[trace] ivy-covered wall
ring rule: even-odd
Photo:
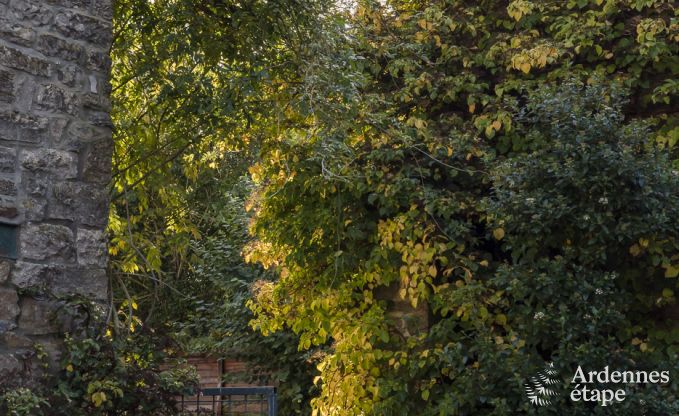
[[[109,65],[108,52],[112,38],[111,23],[111,0],[0,0],[0,383],[23,380],[16,375],[36,371],[36,344],[41,345],[53,361],[58,357],[64,332],[76,330],[79,324],[68,318],[63,307],[67,298],[78,296],[103,302],[107,297],[105,228],[108,215],[108,199],[107,184],[110,180],[111,148]]]

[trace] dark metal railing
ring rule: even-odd
[[[275,387],[265,386],[267,387],[234,387],[206,388],[201,390],[194,396],[182,396],[180,403],[182,412],[193,414],[229,416],[277,416],[277,412],[276,391]]]

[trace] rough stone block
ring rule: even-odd
[[[73,221],[78,220],[81,224],[94,227],[105,227],[108,217],[108,196],[105,188],[100,185],[76,183],[72,182],[62,182],[54,185],[51,198],[49,202],[49,208],[48,217],[55,219],[60,219]]]
[[[18,304],[19,298],[17,292],[13,288],[0,287],[0,320],[10,324],[14,322],[20,311]]]
[[[95,183],[105,184],[111,179],[111,164],[110,157],[113,145],[112,140],[108,139],[104,139],[88,145],[84,153],[82,177],[84,181]]]
[[[111,130],[91,125],[92,124],[81,122],[74,122],[69,125],[67,133],[71,140],[83,142],[93,142],[101,140],[107,140],[111,141]]]
[[[108,128],[112,128],[113,126],[111,118],[108,112],[94,111],[90,111],[87,115],[87,119],[92,125],[100,127]]]
[[[86,63],[87,68],[102,73],[108,73],[110,69],[111,61],[108,53],[102,51],[90,50],[87,56]]]
[[[14,84],[14,75],[10,72],[0,69],[0,102],[11,102],[15,99]]]
[[[50,120],[48,130],[49,136],[52,142],[57,142],[61,141],[70,120],[63,118],[54,118]]]
[[[14,376],[23,369],[22,363],[12,354],[0,354],[0,377],[5,378]]]
[[[106,267],[107,259],[107,237],[104,231],[84,229],[77,229],[77,237],[76,241],[77,245],[78,264],[83,265],[97,266],[102,268]]]
[[[52,301],[40,300],[29,298],[24,298],[21,302],[21,313],[18,322],[19,327],[26,335],[45,335],[58,333],[60,328],[56,312],[58,308],[58,304]]]
[[[70,294],[79,294],[93,301],[103,301],[107,299],[108,293],[108,280],[104,269],[95,269],[89,268],[78,271],[74,271],[70,273],[63,279],[53,285],[53,293],[58,296],[62,296]]]
[[[46,0],[47,3],[55,6],[72,9],[78,9],[84,11],[89,11],[91,7],[93,0]]]
[[[51,261],[61,263],[75,261],[75,244],[73,232],[67,227],[61,225],[49,224],[38,224],[30,223],[21,230],[20,243],[20,251],[23,258],[32,260],[43,261]]]
[[[65,64],[55,68],[54,71],[58,80],[65,85],[71,87],[75,87],[80,81],[83,76],[83,72],[77,65],[71,65]]]
[[[77,97],[74,93],[69,92],[58,86],[53,84],[52,84],[38,86],[34,103],[37,109],[67,113],[72,115],[76,113],[78,108],[78,101]]]
[[[15,333],[11,332],[4,332],[0,337],[0,345],[4,345],[5,347],[15,349],[32,347],[35,343],[34,341],[27,337],[19,335]]]
[[[47,183],[49,182],[46,174],[34,174],[30,172],[25,171],[22,176],[21,183],[22,181],[22,186],[26,194],[27,195],[35,197],[47,197]]]
[[[111,43],[112,37],[110,29],[110,24],[98,19],[68,10],[56,14],[54,24],[55,28],[59,33],[68,38],[84,41],[100,47],[107,47]]]
[[[46,199],[42,198],[37,198],[29,197],[23,199],[21,203],[22,214],[26,220],[31,221],[40,221],[44,220],[46,216],[47,204]]]
[[[7,200],[3,198],[0,198],[0,218],[6,219],[13,220],[19,215],[16,205],[16,201],[12,200]]]
[[[11,278],[12,284],[21,289],[46,289],[50,287],[55,279],[55,277],[59,272],[58,266],[54,265],[50,265],[40,264],[18,261],[15,266]]]
[[[34,75],[47,77],[51,74],[49,62],[41,58],[27,55],[19,49],[13,48],[0,44],[0,64],[12,68],[27,72]]]
[[[11,2],[12,11],[9,16],[15,21],[22,22],[35,28],[49,26],[53,19],[53,11],[40,2],[34,1],[29,1],[15,0]]]
[[[10,173],[15,171],[16,161],[16,150],[12,149],[13,148],[0,147],[0,172]]]
[[[9,196],[16,196],[17,194],[17,189],[15,184],[14,181],[6,179],[0,178],[0,195]]]
[[[4,109],[0,111],[0,139],[11,141],[18,141],[30,143],[38,143],[43,142],[46,138],[46,131],[48,124],[48,119],[43,117],[31,115],[14,111]]]
[[[48,125],[48,119],[43,117],[23,113],[5,109],[0,109],[0,139],[11,141],[18,141],[32,143],[39,143],[46,139],[46,129]]]
[[[19,261],[12,272],[11,283],[21,289],[29,289],[38,293],[49,293],[57,296],[73,294],[79,294],[94,300],[106,299],[107,293],[108,281],[103,268],[97,268],[67,265],[41,264]]]
[[[60,58],[67,61],[78,62],[83,58],[85,51],[84,47],[82,45],[62,39],[56,36],[49,34],[44,34],[39,37],[35,48],[46,56]]]
[[[33,150],[26,150],[21,155],[21,166],[28,171],[35,173],[47,173],[58,179],[74,179],[77,175],[77,160],[76,155],[70,152],[51,149],[37,149]]]
[[[111,0],[94,0],[93,14],[99,17],[108,21],[112,20],[113,14],[113,8]]]
[[[105,96],[101,95],[97,93],[89,92],[81,96],[81,101],[84,108],[89,109],[105,112],[107,115],[110,110],[110,100]],[[97,88],[99,88],[99,84],[97,84]]]
[[[28,27],[14,23],[4,18],[0,18],[0,38],[22,46],[30,46],[35,38],[35,31],[29,27]]]

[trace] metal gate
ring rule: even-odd
[[[189,397],[182,396],[180,406],[183,413],[189,414],[235,416],[277,416],[276,388],[268,386],[266,387],[236,387],[206,388],[198,391],[197,395]]]

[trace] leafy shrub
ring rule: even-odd
[[[546,86],[522,97],[514,109],[515,133],[527,145],[524,152],[480,159],[471,171],[456,170],[474,152],[466,135],[451,130],[451,150],[429,148],[433,155],[402,151],[400,144],[385,145],[380,134],[374,140],[374,149],[357,154],[341,174],[354,175],[351,181],[322,181],[311,157],[315,149],[301,145],[289,150],[305,164],[292,179],[263,202],[256,228],[264,239],[255,254],[271,264],[281,263],[282,279],[259,290],[255,309],[258,324],[269,331],[288,325],[301,333],[301,348],[331,340],[333,347],[320,362],[322,394],[311,403],[327,414],[421,415],[608,414],[636,416],[641,408],[649,414],[672,415],[677,413],[677,382],[661,386],[626,386],[629,398],[611,408],[571,402],[565,393],[551,407],[535,408],[525,397],[524,382],[552,360],[567,389],[577,364],[590,369],[610,368],[678,371],[676,330],[664,316],[673,308],[677,257],[679,250],[679,182],[666,152],[657,150],[645,124],[623,120],[624,97],[616,87],[586,86],[574,81],[560,87]],[[422,333],[403,333],[389,313],[391,306],[380,297],[376,288],[397,283],[402,300],[429,306],[430,329]],[[344,229],[329,212],[341,212]],[[404,139],[404,146],[416,146]]]
[[[42,397],[32,392],[30,389],[21,387],[5,392],[0,398],[0,411],[9,416],[39,416],[43,414],[43,410],[49,407],[49,403]]]
[[[161,364],[167,363],[167,355],[149,334],[131,333],[117,337],[104,334],[78,339],[67,337],[66,342],[67,351],[62,358],[62,368],[58,373],[54,408],[58,410],[56,415],[169,415],[175,412],[175,397],[196,386],[198,380],[194,369],[174,362],[167,370],[161,369]]]
[[[228,374],[224,381],[228,383],[247,383],[278,386],[277,393],[280,413],[287,415],[306,415],[310,413],[309,401],[313,391],[312,379],[315,371],[312,358],[314,352],[300,352],[297,348],[299,338],[290,331],[277,333],[267,337],[252,329],[249,323],[254,316],[245,304],[251,297],[251,288],[260,280],[271,280],[271,275],[255,265],[244,264],[241,254],[242,249],[251,238],[248,234],[247,227],[249,217],[244,207],[246,199],[252,189],[252,184],[244,177],[237,177],[234,182],[224,181],[221,185],[226,188],[218,201],[205,201],[205,221],[202,225],[203,238],[194,243],[198,259],[189,278],[196,284],[183,292],[193,294],[189,302],[183,303],[182,314],[176,317],[173,327],[173,335],[185,351],[192,353],[205,353],[243,362],[248,366],[244,372]],[[205,289],[197,290],[199,284]]]
[[[658,369],[676,371],[677,345],[671,334],[677,332],[663,314],[675,304],[673,270],[679,248],[679,178],[666,153],[658,150],[650,140],[648,129],[640,122],[626,123],[621,112],[626,100],[617,88],[605,88],[600,85],[584,87],[574,81],[559,88],[545,87],[532,95],[519,118],[525,127],[521,130],[534,144],[534,152],[509,158],[494,171],[494,197],[489,199],[488,211],[496,230],[502,229],[502,249],[510,257],[499,268],[489,283],[493,289],[506,294],[502,302],[510,327],[518,333],[540,362],[553,361],[562,374],[567,374],[579,365],[590,368]],[[635,397],[617,405],[612,412],[599,406],[583,409],[568,403],[566,395],[560,402],[561,409],[570,409],[568,414],[638,414],[640,407],[654,414],[675,414],[678,410],[675,390],[670,385],[660,389],[628,387]]]
[[[176,415],[175,397],[197,388],[197,375],[195,369],[178,360],[172,358],[161,339],[142,329],[114,334],[95,318],[77,336],[66,334],[64,348],[58,368],[53,368],[39,344],[35,348],[45,370],[43,382],[31,389],[22,387],[6,391],[0,398],[0,410],[11,416],[77,416]],[[78,302],[79,308],[71,308],[73,312],[77,311],[96,318],[95,308],[86,307],[86,303]]]

